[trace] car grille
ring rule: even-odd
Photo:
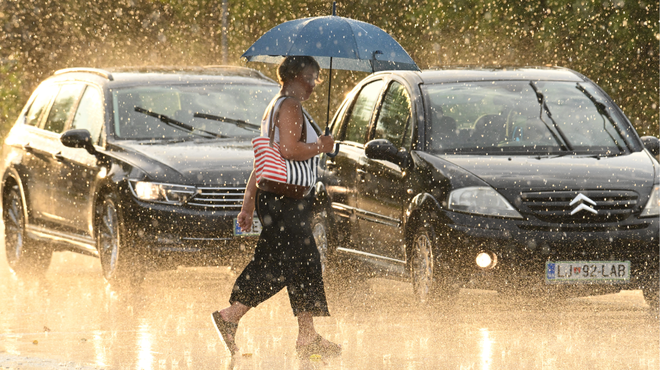
[[[197,193],[186,203],[190,206],[194,206],[216,208],[220,208],[228,210],[240,210],[243,202],[244,193],[245,187],[220,187],[214,188],[208,187],[206,188],[197,188]]]
[[[593,190],[589,191],[572,191],[538,192],[523,193],[521,197],[522,205],[528,212],[534,214],[538,219],[550,223],[570,224],[603,223],[619,222],[630,216],[633,212],[637,205],[638,196],[636,192],[630,191],[612,191]],[[597,204],[584,203],[596,210],[597,214],[584,210],[571,214],[579,204],[569,205],[581,193]]]

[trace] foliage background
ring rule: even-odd
[[[411,55],[421,68],[455,65],[556,65],[574,69],[595,81],[622,107],[641,135],[658,135],[659,59],[658,1],[602,0],[363,0],[337,2],[338,15],[373,23],[393,35]],[[96,0],[92,2],[73,0],[0,0],[0,136],[4,135],[36,85],[55,70],[68,67],[95,67],[159,65],[197,65],[220,64],[223,58],[220,36],[222,31],[221,0]],[[225,57],[229,64],[246,65],[239,57],[244,50],[262,34],[279,23],[296,18],[331,14],[331,1],[307,0],[228,0],[228,52]],[[365,74],[338,71],[333,77],[331,115],[347,91]],[[326,82],[320,87],[307,107],[322,125],[325,121],[327,89]],[[250,66],[272,76],[273,66],[251,63]]]

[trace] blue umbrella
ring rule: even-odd
[[[348,18],[333,15],[328,16],[299,19],[286,22],[274,27],[257,40],[242,56],[253,62],[279,63],[286,56],[313,56],[324,69],[335,69],[368,72],[374,72],[386,70],[419,70],[417,65],[399,43],[394,40],[389,34],[374,25]]]
[[[328,108],[326,120],[326,135],[328,130],[330,95],[332,79],[332,69],[371,72],[390,70],[419,70],[417,65],[399,43],[383,30],[371,24],[348,18],[336,16],[336,3],[333,3],[333,15],[292,20],[274,27],[257,40],[242,56],[251,62],[279,63],[286,56],[313,56],[322,68],[329,69]]]

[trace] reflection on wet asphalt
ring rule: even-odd
[[[0,258],[0,368],[27,369],[71,369],[443,369],[660,369],[658,319],[649,310],[640,291],[624,291],[619,294],[577,299],[558,299],[553,302],[504,297],[492,291],[464,290],[451,302],[420,309],[411,303],[412,291],[409,284],[379,279],[368,280],[350,289],[329,289],[328,296],[332,317],[316,319],[317,328],[327,339],[343,344],[344,352],[338,359],[298,360],[294,353],[297,323],[291,312],[286,294],[282,293],[247,314],[239,327],[237,341],[243,353],[232,361],[223,343],[219,340],[211,322],[210,312],[225,306],[236,274],[227,268],[194,268],[150,273],[140,290],[131,294],[115,292],[105,286],[97,259],[67,252],[55,253],[50,270],[42,280],[19,281],[8,269],[2,248]]]

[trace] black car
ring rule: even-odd
[[[374,74],[361,81],[344,101],[330,126],[341,149],[337,157],[322,157],[317,192],[320,205],[313,225],[317,240],[328,261],[348,265],[359,271],[409,278],[420,301],[450,296],[462,287],[478,287],[513,292],[564,292],[574,294],[593,294],[640,288],[652,306],[658,303],[658,259],[660,167],[654,156],[658,154],[658,138],[646,137],[642,141],[627,118],[602,89],[580,73],[561,68],[500,68],[386,72]]]
[[[7,258],[11,269],[18,273],[42,273],[48,268],[53,251],[70,250],[100,257],[104,276],[111,283],[140,280],[149,267],[174,267],[180,265],[216,265],[229,263],[253,244],[254,234],[242,234],[235,224],[253,161],[251,139],[258,134],[263,111],[279,89],[279,85],[255,70],[237,67],[201,67],[184,70],[163,68],[106,70],[85,68],[61,70],[40,84],[27,103],[5,140],[2,156],[2,200]],[[261,228],[256,220],[255,231]]]

